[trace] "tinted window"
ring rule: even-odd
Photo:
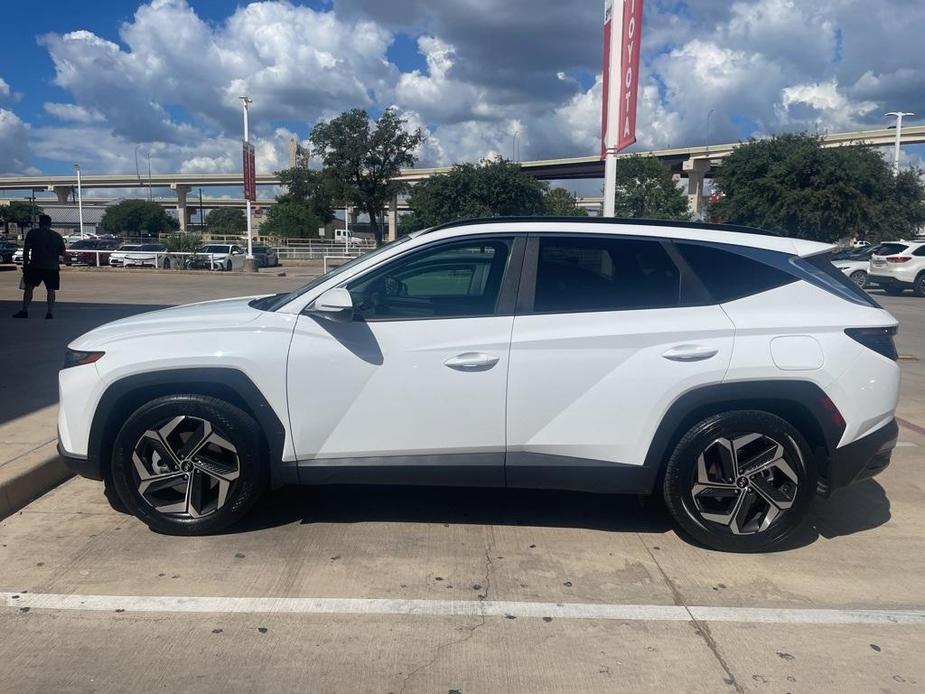
[[[906,250],[908,246],[904,244],[896,243],[885,243],[880,246],[877,251],[876,254],[880,256],[886,256],[899,254]]]
[[[925,256],[925,245],[923,245],[918,248],[918,249],[914,251],[913,255],[917,257],[920,257]]]
[[[795,277],[761,262],[736,253],[711,246],[688,243],[675,243],[676,247],[714,300],[721,303],[769,290],[796,281]]]
[[[358,316],[368,320],[455,317],[489,315],[495,312],[511,246],[511,239],[487,239],[440,245],[410,254],[364,276],[348,286]]]
[[[814,276],[815,283],[825,289],[841,295],[845,298],[853,299],[856,303],[861,303],[880,308],[878,304],[862,289],[853,282],[840,270],[832,264],[832,253],[824,253],[817,255],[798,259],[794,261],[797,266],[807,270]]]
[[[660,243],[656,241],[613,238],[563,237],[541,237],[539,243],[534,312],[565,312],[602,311],[670,307],[679,305],[680,273]]]

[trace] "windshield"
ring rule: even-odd
[[[401,237],[367,253],[355,257],[343,264],[331,269],[326,273],[315,278],[300,288],[290,293],[281,295],[273,302],[265,306],[257,306],[265,310],[274,311],[289,302],[361,262],[377,256],[390,249],[413,238],[413,234]]]
[[[225,245],[217,245],[214,244],[201,247],[198,252],[203,253],[229,253],[229,246]]]

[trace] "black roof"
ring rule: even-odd
[[[767,230],[740,225],[710,223],[704,222],[688,222],[684,221],[634,218],[624,218],[558,216],[501,216],[497,217],[465,219],[457,220],[432,227],[423,231],[425,233],[461,226],[495,223],[542,222],[579,223],[591,225],[600,224],[632,225],[639,226],[656,226],[673,228],[702,229],[779,237],[781,234]]]

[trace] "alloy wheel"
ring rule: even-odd
[[[228,498],[231,485],[240,476],[240,463],[236,447],[211,423],[203,418],[188,416],[176,416],[143,433],[133,448],[132,458],[138,492],[144,501],[160,513],[196,518],[207,516],[221,509]]]
[[[783,444],[766,435],[757,433],[749,433],[730,438],[719,438],[707,446],[698,456],[695,477],[691,490],[695,512],[710,525],[722,527],[735,535],[749,535],[765,531],[791,508],[796,498],[799,484],[798,474],[788,460]]]

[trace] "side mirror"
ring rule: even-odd
[[[235,250],[232,250],[231,253],[231,255],[239,255],[239,251]]]
[[[311,315],[338,322],[349,322],[353,320],[354,308],[351,295],[347,289],[341,288],[334,288],[325,292],[313,302],[306,312]]]

